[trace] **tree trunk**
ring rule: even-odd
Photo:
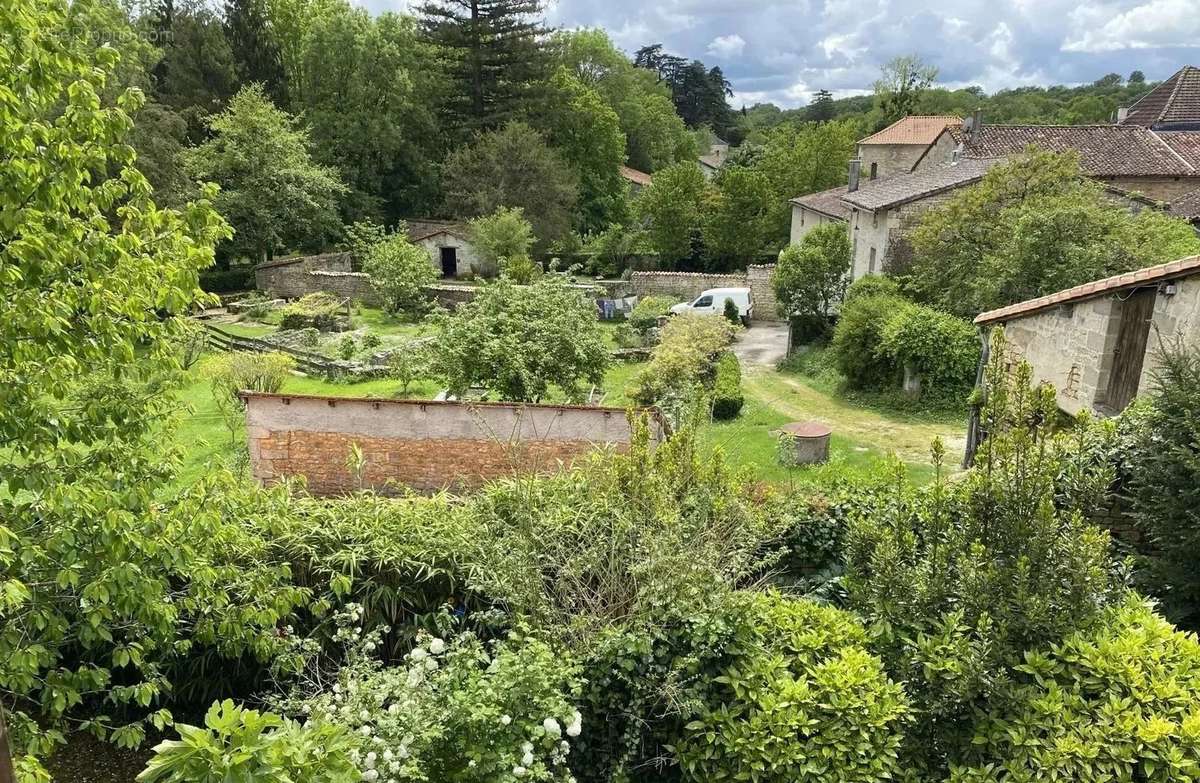
[[[9,743],[9,739],[4,717],[3,705],[0,705],[0,783],[15,783],[15,775]]]

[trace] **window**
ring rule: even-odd
[[[805,220],[806,210],[802,209],[800,211],[800,224],[802,228],[805,224]]]
[[[873,274],[876,272],[876,248],[871,246],[869,254],[869,272]]]
[[[877,177],[878,166],[877,162],[872,162],[870,166],[870,180],[875,180]]]
[[[878,228],[878,213],[873,211],[872,216],[872,228]]]
[[[694,302],[692,306],[696,308],[708,307],[712,305],[713,301],[712,296],[702,296]]]

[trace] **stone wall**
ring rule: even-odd
[[[309,491],[318,496],[338,496],[358,489],[357,480],[346,465],[351,446],[357,444],[365,459],[361,486],[392,495],[410,489],[425,493],[470,490],[492,479],[522,474],[555,472],[598,448],[628,449],[632,433],[624,411],[616,409],[561,406],[354,399],[245,393],[250,466],[256,480],[269,485],[287,477],[305,477]],[[661,418],[653,411],[650,418],[652,438],[659,440],[666,434]]]
[[[311,256],[282,259],[261,264],[255,268],[255,282],[257,290],[279,298],[294,299],[319,289],[314,288],[309,273],[314,271],[335,272],[352,272],[352,257],[350,253],[340,252]]]
[[[1116,342],[1120,329],[1122,304],[1130,291],[1116,293],[1036,312],[1010,320],[1002,326],[1014,361],[1022,359],[1030,362],[1036,381],[1052,382],[1057,390],[1059,407],[1072,415],[1085,409],[1098,410],[1104,407]],[[1155,367],[1155,352],[1160,340],[1169,341],[1178,338],[1193,345],[1200,344],[1200,275],[1179,281],[1176,295],[1166,296],[1160,290],[1155,303],[1147,356],[1142,372],[1140,390],[1147,390]]]
[[[630,279],[631,294],[638,297],[653,296],[663,296],[682,301],[693,301],[705,290],[720,288],[750,288],[755,302],[755,320],[774,321],[781,320],[777,311],[775,297],[770,282],[773,265],[750,266],[747,271],[727,274],[684,273],[680,272],[633,272]]]
[[[799,244],[804,236],[817,227],[829,223],[845,223],[845,221],[835,219],[814,210],[808,209],[798,204],[792,204],[792,215],[790,227],[790,244]]]
[[[864,182],[871,180],[871,168],[874,163],[876,168],[875,179],[880,179],[910,172],[928,148],[926,145],[914,144],[859,144],[858,149],[858,157],[862,160],[861,177]]]
[[[308,282],[313,290],[327,292],[343,299],[362,302],[365,306],[374,307],[381,306],[382,301],[372,282],[370,275],[359,272],[340,272],[315,270],[308,273]]]

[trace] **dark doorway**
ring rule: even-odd
[[[442,247],[440,250],[440,256],[442,275],[443,278],[454,278],[457,274],[457,249],[453,247]]]
[[[1120,325],[1114,350],[1105,407],[1109,413],[1116,414],[1122,412],[1138,393],[1157,292],[1154,288],[1139,290],[1130,295],[1121,305]]]

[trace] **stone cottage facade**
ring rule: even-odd
[[[1072,415],[1086,409],[1106,416],[1121,413],[1138,394],[1148,390],[1155,367],[1155,353],[1160,346],[1176,341],[1192,346],[1200,345],[1200,255],[1094,282],[1046,296],[981,314],[975,321],[987,336],[995,328],[1003,329],[1013,361],[1025,360],[1033,367],[1035,380],[1055,385],[1059,408]]]
[[[482,259],[472,243],[468,225],[459,222],[419,219],[407,220],[407,230],[409,238],[412,243],[425,249],[430,255],[432,263],[443,279],[451,279],[465,276],[469,274],[477,274],[481,271]]]
[[[949,155],[957,143],[951,138],[942,139],[945,129],[961,127],[961,119],[954,116],[923,116],[915,115],[905,117],[882,130],[859,141],[857,147],[857,156],[862,164],[862,176],[869,181],[911,172],[919,160],[929,153],[931,145],[940,144],[947,147],[945,158],[949,160]]]

